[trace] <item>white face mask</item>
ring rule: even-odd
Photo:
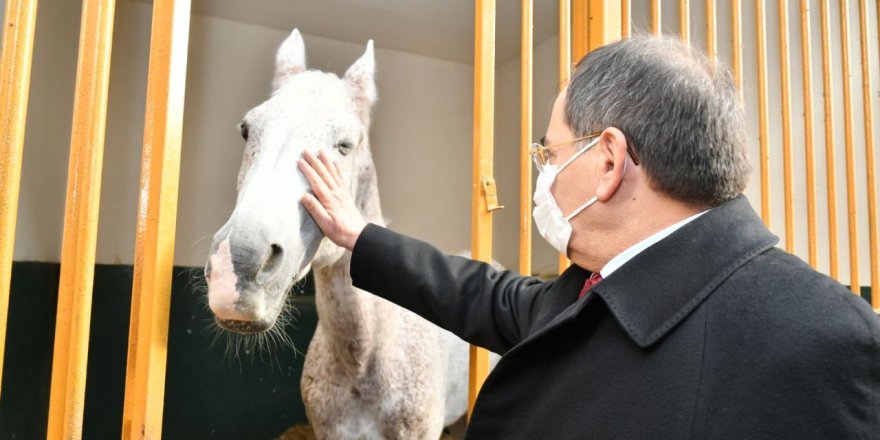
[[[585,209],[597,201],[598,197],[594,196],[567,216],[563,215],[551,192],[551,188],[558,174],[578,157],[590,149],[599,141],[598,136],[559,167],[553,164],[544,166],[537,179],[533,200],[535,204],[533,211],[533,217],[539,232],[544,239],[559,252],[567,255],[568,244],[571,238],[572,232],[570,220]]]

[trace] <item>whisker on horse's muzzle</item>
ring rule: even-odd
[[[257,321],[245,321],[215,318],[215,320],[220,327],[226,330],[242,334],[252,334],[265,332],[272,328],[275,322]]]

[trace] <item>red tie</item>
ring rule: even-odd
[[[596,272],[591,275],[586,281],[584,285],[579,294],[578,298],[582,298],[593,286],[597,284],[603,279],[600,273]]]

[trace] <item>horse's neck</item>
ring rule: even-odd
[[[371,350],[375,332],[376,319],[373,312],[374,308],[372,304],[374,300],[369,294],[358,290],[352,286],[349,272],[350,252],[345,251],[345,255],[333,264],[315,270],[316,303],[319,316],[319,324],[335,349],[343,350],[356,359],[363,357]]]
[[[319,325],[323,326],[330,343],[342,350],[358,362],[370,353],[373,347],[376,333],[380,331],[381,321],[376,315],[377,311],[375,305],[378,299],[370,294],[354,288],[350,276],[350,267],[351,253],[346,251],[335,262],[314,270],[317,303],[319,315]],[[366,221],[380,225],[384,225],[380,206],[375,174],[371,169],[360,174],[362,180],[359,184],[360,193],[355,199]]]

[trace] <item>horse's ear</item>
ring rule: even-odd
[[[375,83],[375,59],[373,45],[373,41],[369,40],[365,52],[346,72],[344,76],[345,81],[359,97],[366,100],[368,104],[374,103],[377,95]]]
[[[305,50],[303,40],[298,29],[294,29],[289,37],[283,42],[276,55],[276,66],[275,75],[273,81],[273,89],[278,89],[289,77],[302,72],[306,69]]]

